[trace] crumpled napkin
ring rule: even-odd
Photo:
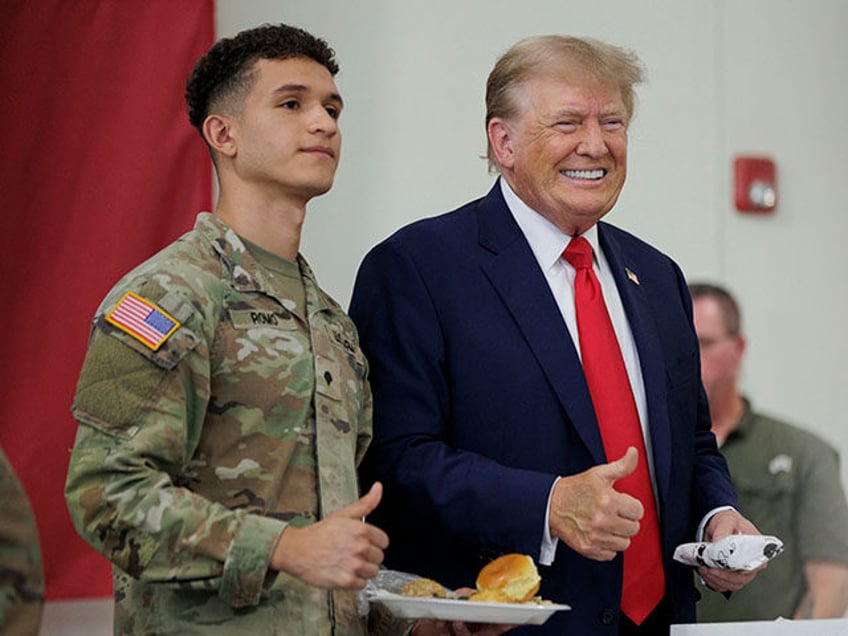
[[[763,535],[747,535],[738,534],[727,536],[716,542],[697,542],[682,544],[675,549],[674,560],[693,566],[702,566],[733,570],[754,570],[780,554],[784,550],[783,542],[775,536]]]

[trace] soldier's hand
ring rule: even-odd
[[[315,524],[302,528],[287,527],[281,535],[272,555],[271,568],[289,573],[313,586],[326,589],[362,589],[368,580],[377,574],[379,565],[383,559],[383,551],[389,544],[387,535],[377,527],[364,522],[363,518],[376,508],[382,498],[382,485],[376,482],[369,492],[356,502],[332,514]]]
[[[573,549],[587,558],[602,561],[610,560],[630,545],[630,538],[638,532],[644,509],[640,501],[632,496],[616,491],[613,487],[616,481],[625,477],[634,471],[639,460],[638,451],[631,446],[621,458],[608,464],[596,466],[582,473],[560,479],[554,487],[549,517],[551,534],[563,540]]]

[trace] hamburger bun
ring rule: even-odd
[[[480,570],[476,581],[476,585],[479,592],[496,592],[508,602],[521,603],[528,601],[536,595],[539,589],[541,580],[532,558],[526,555],[513,553],[504,555],[490,562]]]
[[[509,599],[504,594],[497,590],[483,590],[475,592],[468,597],[468,601],[483,602],[510,603]]]

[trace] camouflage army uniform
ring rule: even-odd
[[[28,498],[5,454],[0,448],[0,634],[11,636],[35,636],[39,631],[43,607],[44,581],[38,531]]]
[[[104,300],[95,318],[88,352],[79,380],[72,413],[80,424],[68,474],[66,496],[71,516],[79,532],[114,564],[115,634],[124,634],[362,634],[366,628],[355,610],[355,592],[325,592],[285,574],[268,571],[271,553],[285,525],[305,526],[358,499],[355,469],[371,437],[371,405],[363,358],[352,322],[319,287],[305,260],[298,256],[300,298],[306,306],[298,306],[292,282],[259,265],[244,243],[216,217],[202,212],[193,230],[124,277]],[[156,349],[132,332],[109,323],[127,291],[152,304],[156,316],[175,325]]]

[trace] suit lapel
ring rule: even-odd
[[[667,501],[671,467],[670,453],[661,451],[671,448],[670,425],[666,403],[666,374],[662,349],[646,291],[652,283],[649,271],[640,272],[638,265],[631,261],[625,251],[604,223],[599,223],[599,240],[605,256],[611,268],[631,329],[638,352],[645,387],[651,443],[653,450],[654,470],[661,501]]]
[[[500,187],[497,183],[478,208],[481,246],[494,254],[494,258],[483,266],[485,274],[510,312],[576,430],[597,463],[606,461],[600,434],[580,361],[559,310],[529,245],[511,215],[502,197]]]

